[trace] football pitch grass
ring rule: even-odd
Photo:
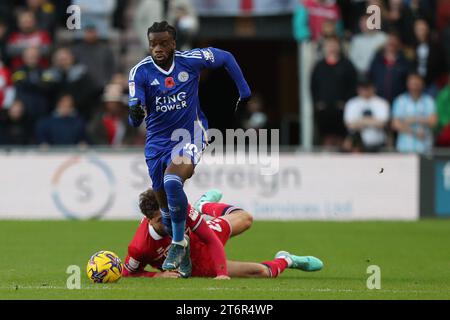
[[[278,222],[256,221],[251,229],[244,234],[229,241],[226,249],[229,259],[260,262],[272,258],[278,250],[287,250],[300,255],[315,255],[324,261],[325,267],[321,272],[309,273],[289,269],[276,279],[233,279],[229,281],[196,278],[186,279],[171,279],[125,278],[114,284],[91,284],[87,278],[85,270],[88,259],[94,253],[101,250],[115,251],[123,259],[126,254],[127,246],[138,225],[138,221],[91,221],[87,222],[65,221],[0,221],[0,299],[450,299],[450,220],[426,220],[418,222]],[[66,272],[69,265],[78,265],[81,269],[81,290],[67,290],[66,281],[69,276]],[[368,278],[367,267],[377,265],[381,270],[381,289],[368,290],[366,283]]]

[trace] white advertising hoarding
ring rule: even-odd
[[[185,188],[191,203],[209,188],[220,188],[224,194],[223,202],[240,206],[253,214],[256,219],[281,220],[414,220],[419,218],[419,158],[414,155],[350,155],[328,154],[282,154],[279,159],[279,172],[273,175],[262,176],[257,165],[247,164],[224,165],[200,163],[193,178],[187,182]],[[137,201],[139,193],[151,185],[142,153],[88,153],[84,154],[27,152],[19,153],[0,154],[0,219],[62,219],[66,218],[85,219],[93,218],[112,219],[136,219],[140,217]]]

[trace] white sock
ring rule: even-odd
[[[287,263],[288,264],[288,268],[290,268],[292,266],[293,262],[291,258],[289,257],[291,256],[283,256],[285,255],[278,257],[284,259]]]
[[[185,247],[187,246],[187,242],[186,239],[182,239],[184,240],[178,242],[174,241],[172,241],[173,244],[177,244],[182,246]]]
[[[206,201],[205,201],[201,203],[200,202],[199,208],[201,213],[203,213],[203,205],[207,203],[211,203]]]

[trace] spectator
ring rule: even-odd
[[[94,144],[117,146],[128,144],[133,144],[136,134],[136,129],[132,128],[128,125],[128,115],[127,108],[121,85],[117,84],[110,84],[105,88],[105,92],[103,96],[103,109],[94,116],[89,126],[89,132]]]
[[[366,0],[337,0],[338,5],[339,5],[342,16],[343,23],[345,30],[351,34],[359,32],[359,26],[360,18],[366,13],[366,9],[369,4]]]
[[[432,130],[437,123],[437,119],[434,101],[432,97],[423,93],[424,86],[424,82],[421,76],[416,73],[408,75],[407,82],[408,91],[395,99],[393,107],[393,117],[392,126],[394,130],[398,132],[396,147],[397,151],[402,152],[409,152],[426,153],[431,151],[433,144],[433,135]]]
[[[438,0],[437,8],[436,13],[436,26],[439,32],[443,32],[445,28],[449,27],[450,23],[450,1],[446,0]]]
[[[316,59],[323,59],[324,55],[324,48],[323,50],[325,39],[332,37],[338,37],[337,30],[337,24],[335,20],[331,19],[325,19],[322,25],[322,33],[321,37],[317,40],[317,52]]]
[[[34,14],[36,18],[37,23],[37,27],[42,30],[46,30],[52,37],[54,33],[56,26],[57,21],[56,16],[56,9],[54,5],[48,0],[26,0],[27,8],[28,9],[35,13]]]
[[[443,88],[439,93],[436,100],[437,111],[438,123],[436,130],[437,134],[437,139],[436,144],[439,146],[443,146],[450,147],[450,81],[448,85]]]
[[[9,27],[6,21],[1,18],[0,19],[0,58],[3,62],[5,64],[9,66],[10,63],[9,58],[7,52],[7,45],[8,37]]]
[[[311,84],[312,94],[315,110],[316,121],[321,139],[323,144],[327,146],[341,146],[343,140],[346,135],[346,129],[343,123],[343,109],[346,101],[355,95],[356,79],[356,70],[350,61],[341,55],[339,39],[334,37],[326,39],[324,46],[325,58],[317,63],[313,70]]]
[[[93,104],[94,88],[86,66],[75,62],[75,58],[70,49],[66,47],[61,47],[53,54],[53,67],[45,72],[44,73],[44,78],[51,84],[53,97],[58,97],[63,92],[69,93],[74,97],[76,109],[85,120],[89,119],[93,112]],[[53,104],[57,104],[55,100]]]
[[[309,29],[311,36],[312,41],[317,41],[321,37],[323,30],[323,22],[330,19],[338,22],[340,31],[342,27],[341,15],[340,10],[335,1],[323,0],[303,0],[303,5],[306,9],[308,13]]]
[[[39,65],[43,67],[48,67],[48,56],[50,52],[51,41],[50,36],[45,30],[41,30],[37,28],[35,14],[31,11],[23,11],[18,14],[18,25],[19,31],[12,33],[7,42],[7,53],[11,61],[11,65],[12,69],[17,69],[23,65],[22,57],[25,49],[32,46],[38,48],[40,55]]]
[[[360,74],[361,75],[365,75],[369,71],[370,65],[375,55],[379,49],[383,47],[386,42],[387,38],[386,34],[383,31],[374,29],[373,31],[367,27],[368,15],[365,15],[360,18],[360,23],[359,25],[361,33],[354,35],[350,42],[349,53],[349,57],[352,62]]]
[[[416,20],[414,25],[415,43],[415,62],[416,72],[424,78],[428,93],[434,96],[436,96],[438,89],[436,81],[440,76],[442,76],[446,69],[446,65],[445,56],[442,48],[439,43],[436,42],[431,39],[429,26],[426,20],[421,19]]]
[[[410,72],[411,66],[400,48],[401,44],[398,34],[394,33],[390,33],[388,36],[387,41],[383,49],[375,55],[369,70],[370,79],[374,82],[378,95],[392,103],[395,97],[402,93],[406,90],[406,79],[409,72]]]
[[[99,97],[103,91],[103,89],[108,83],[116,69],[114,54],[112,50],[108,45],[109,44],[103,42],[99,39],[96,27],[91,25],[86,27],[83,41],[74,45],[72,49],[77,61],[87,67],[89,77],[92,79],[94,88]]]
[[[444,30],[442,36],[442,42],[444,46],[445,52],[445,58],[447,66],[447,71],[449,71],[450,73],[450,21],[448,25]]]
[[[111,79],[110,84],[115,84],[120,85],[122,92],[124,95],[128,95],[129,86],[128,83],[128,79],[127,75],[119,72],[118,72],[114,74]]]
[[[412,12],[409,7],[404,5],[403,0],[388,0],[387,24],[387,28],[391,30],[395,30],[399,32],[401,40],[403,43],[409,46],[413,45],[414,41],[413,32],[412,34],[414,20]]]
[[[113,18],[113,14],[117,5],[117,0],[73,0],[72,4],[79,6],[83,15],[81,28],[83,30],[88,27],[94,26],[97,31],[100,38],[103,39],[109,39],[112,28]],[[81,34],[78,36],[82,36]]]
[[[364,152],[378,152],[386,143],[386,135],[385,131],[389,118],[389,105],[387,101],[375,95],[375,88],[371,82],[364,80],[358,84],[358,96],[351,99],[346,103],[344,114],[344,120],[350,135],[348,140],[352,142],[352,147],[359,147]]]
[[[0,110],[0,145],[25,145],[30,143],[30,139],[31,135],[29,122],[26,116],[24,104],[20,100],[16,100],[9,109],[4,110]]]
[[[74,100],[71,95],[65,94],[59,98],[56,108],[52,115],[40,121],[37,127],[36,134],[38,144],[45,145],[83,145],[87,143],[85,127],[85,123],[82,118],[78,116],[74,104]]]
[[[0,19],[7,25],[13,25],[14,23],[14,8],[16,0],[4,0],[0,1]]]
[[[14,88],[12,85],[12,80],[10,70],[6,67],[0,59],[0,110],[3,108],[8,108],[11,104],[13,101],[15,93]]]
[[[413,18],[414,21],[418,19],[425,19],[429,25],[434,26],[435,24],[436,1],[434,0],[404,0],[404,2],[409,4],[409,7],[411,11]]]
[[[174,8],[175,18],[174,24],[177,30],[177,45],[181,51],[188,50],[192,49],[192,43],[197,32],[199,27],[198,19],[193,13],[189,12],[188,7],[180,5]]]
[[[147,29],[156,21],[160,21],[164,19],[163,8],[163,2],[160,0],[140,0],[139,4],[136,7],[134,21],[134,28],[137,35],[138,36],[143,49],[147,52],[148,50],[149,43],[147,35]]]
[[[49,112],[48,89],[43,77],[44,69],[39,66],[40,55],[38,47],[30,47],[25,49],[23,56],[24,65],[15,71],[12,76],[14,85],[16,89],[16,95],[19,100],[23,101],[27,113],[33,123],[45,115]]]
[[[245,115],[243,115],[242,120],[241,127],[245,129],[262,129],[267,128],[268,124],[268,117],[264,111],[263,100],[259,94],[255,94],[249,102],[245,111]]]

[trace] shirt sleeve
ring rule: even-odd
[[[404,117],[402,105],[401,101],[401,97],[399,97],[394,100],[393,105],[392,117],[396,119],[399,119]]]
[[[377,120],[387,122],[389,119],[389,105],[387,101],[383,99],[381,99],[377,102],[379,105],[376,109],[376,116]]]
[[[138,249],[131,245],[128,248],[128,254],[125,260],[124,265],[124,269],[131,273],[139,272],[144,270],[145,266],[140,260],[141,260],[140,254]]]
[[[133,106],[139,103],[144,107],[146,106],[145,83],[145,73],[143,69],[138,66],[130,70],[129,77],[129,106]]]
[[[211,47],[200,49],[195,49],[187,53],[180,53],[179,55],[188,59],[193,67],[198,71],[207,68],[211,69],[224,67],[237,86],[241,98],[247,98],[251,96],[251,91],[239,65],[234,57],[230,52]]]
[[[188,211],[188,215],[186,221],[187,226],[194,232],[196,231],[203,219],[202,215],[197,211],[190,205],[189,204]]]
[[[346,103],[344,110],[344,121],[347,125],[358,119],[358,115],[356,113],[355,107],[356,102],[352,99]]]
[[[434,101],[431,97],[427,97],[426,114],[426,116],[430,116],[436,113],[436,106]]]

